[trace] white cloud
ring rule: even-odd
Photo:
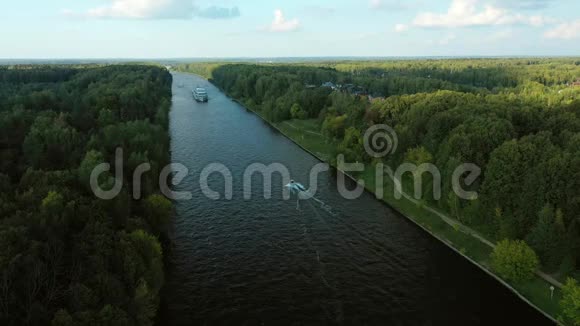
[[[503,25],[515,25],[520,24],[536,26],[540,26],[554,22],[553,20],[542,16],[528,16],[517,13],[513,13],[506,9],[487,4],[479,7],[478,0],[453,0],[446,13],[443,14],[430,12],[422,13],[416,16],[412,23],[413,26],[428,28],[444,28],[467,27],[480,26]]]
[[[409,28],[409,26],[404,24],[398,24],[396,25],[395,26],[395,30],[397,33],[401,33],[407,31]]]
[[[206,18],[215,19],[234,18],[240,15],[238,7],[229,8],[225,8],[214,6],[202,9],[195,5],[193,0],[108,0],[110,4],[90,9],[83,13],[79,13],[68,10],[63,10],[63,14],[74,17],[108,19],[189,19],[196,16]]]
[[[278,9],[274,13],[274,19],[270,26],[266,29],[272,32],[290,32],[295,31],[300,28],[300,23],[298,19],[287,20],[283,14],[282,10]]]
[[[545,32],[544,35],[545,38],[554,39],[564,39],[568,40],[573,39],[580,38],[580,18],[578,20],[561,24]]]
[[[139,19],[162,18],[188,18],[192,16],[192,12],[194,8],[191,1],[183,0],[113,0],[110,5],[89,9],[86,16],[96,18],[122,18]]]

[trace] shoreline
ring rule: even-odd
[[[515,294],[522,300],[535,309],[551,321],[558,325],[560,325],[556,319],[533,303],[508,283],[490,270],[453,246],[449,240],[441,237],[421,224],[412,217],[383,199],[378,198],[374,192],[366,187],[363,187],[365,192],[371,194],[375,198],[385,204],[390,208],[405,218],[437,240],[473,264],[506,287]],[[236,100],[235,102],[239,104],[246,109],[252,112],[258,116],[269,125],[302,149],[321,162],[327,163],[338,172],[341,173],[354,182],[359,184],[359,181],[349,174],[323,159],[300,144],[291,137],[265,119],[254,111],[248,108]]]

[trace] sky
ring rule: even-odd
[[[580,0],[301,0],[69,0],[5,0],[0,15],[0,59],[124,58],[229,58],[252,57],[402,56],[580,56]]]

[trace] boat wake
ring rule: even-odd
[[[334,217],[338,217],[338,213],[334,212],[332,206],[328,205],[323,201],[313,197],[311,199],[320,204],[320,208],[329,214]]]
[[[291,182],[284,187],[288,188],[294,194],[296,194],[297,200],[297,210],[300,210],[300,200],[312,200],[319,204],[320,208],[332,216],[336,217],[338,214],[334,212],[331,206],[326,204],[325,202],[319,199],[315,198],[311,192],[305,188],[302,184],[298,183],[291,179]]]

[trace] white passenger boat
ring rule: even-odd
[[[200,87],[197,87],[192,91],[194,99],[198,102],[208,102],[208,96],[207,92],[204,88]]]

